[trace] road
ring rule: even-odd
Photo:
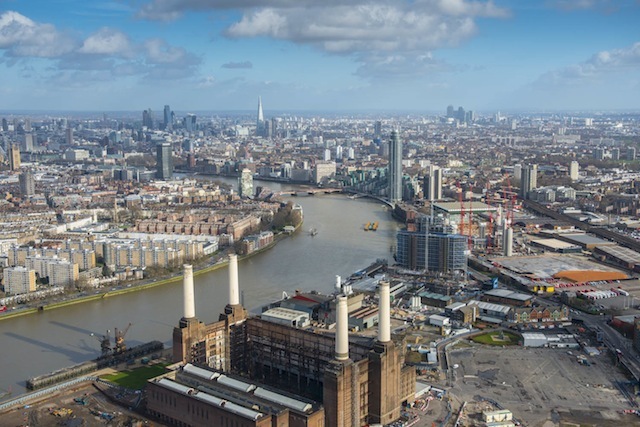
[[[605,316],[587,314],[582,312],[574,311],[573,318],[578,319],[583,321],[586,328],[593,330],[600,330],[603,335],[603,342],[609,350],[615,353],[619,350],[618,357],[619,361],[624,364],[633,376],[636,381],[640,381],[640,356],[637,350],[633,349],[632,341],[626,338],[608,324]]]

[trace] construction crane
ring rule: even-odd
[[[464,235],[464,225],[465,217],[464,219],[465,213],[465,209],[463,199],[463,193],[460,182],[458,179],[456,183],[458,189],[458,193],[460,208],[460,219],[459,234]]]
[[[493,237],[494,219],[493,212],[489,209],[489,219],[487,227],[487,237],[486,242],[487,252],[491,253],[493,249]],[[488,181],[486,186],[485,203],[491,208],[492,204],[491,191],[490,186],[490,182]]]
[[[508,187],[508,191],[506,201],[506,214],[505,218],[507,221],[508,226],[512,226],[514,218],[514,211],[516,200],[515,193],[513,193],[509,176],[507,174],[506,179]]]
[[[471,252],[473,245],[473,239],[472,241],[473,233],[473,228],[472,230],[473,222],[473,188],[477,182],[469,183],[469,191],[470,195],[469,199],[468,222],[468,248]]]
[[[108,356],[111,355],[111,343],[110,332],[111,331],[107,330],[105,335],[100,336],[93,333],[89,334],[93,337],[97,339],[100,343],[101,350],[101,354],[100,357],[103,358]]]
[[[123,330],[119,330],[115,328],[114,340],[115,342],[114,349],[114,353],[119,354],[123,353],[126,349],[125,337],[128,331],[132,325],[130,322],[127,327]]]

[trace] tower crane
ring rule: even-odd
[[[112,350],[111,347],[111,343],[110,332],[111,331],[107,330],[105,335],[100,336],[93,333],[89,334],[100,342],[101,352],[100,358],[103,358],[111,355]]]
[[[487,230],[487,253],[491,253],[493,249],[493,240],[494,218],[493,213],[490,209],[489,214],[489,218]],[[490,186],[490,182],[488,180],[486,187],[485,203],[490,207],[492,206],[491,190]]]
[[[114,353],[119,354],[123,353],[126,349],[125,337],[128,331],[132,325],[130,322],[127,327],[123,330],[119,330],[115,327],[114,339],[115,343],[114,348]]]
[[[456,184],[458,189],[458,193],[460,208],[460,219],[459,234],[464,235],[464,225],[465,217],[464,219],[465,213],[465,209],[463,199],[463,193],[461,185],[459,180],[457,180]]]

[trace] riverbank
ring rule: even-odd
[[[51,310],[69,306],[98,300],[153,288],[182,280],[183,276],[181,273],[173,276],[155,280],[149,283],[141,284],[136,285],[132,283],[121,289],[109,290],[91,295],[82,296],[64,301],[43,304],[38,307],[30,308],[0,315],[0,321]],[[298,232],[302,224],[300,224],[293,233],[287,234],[282,232],[274,236],[274,240],[266,246],[246,255],[239,256],[237,260],[241,261],[274,248],[278,242],[285,238]],[[219,261],[195,270],[193,276],[197,276],[208,273],[227,266],[229,261],[223,256]]]

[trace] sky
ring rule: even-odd
[[[165,104],[178,111],[254,110],[261,95],[266,116],[269,111],[397,111],[444,112],[448,104],[480,112],[503,111],[587,111],[640,110],[640,0],[0,0],[0,110],[118,111],[161,110]]]

